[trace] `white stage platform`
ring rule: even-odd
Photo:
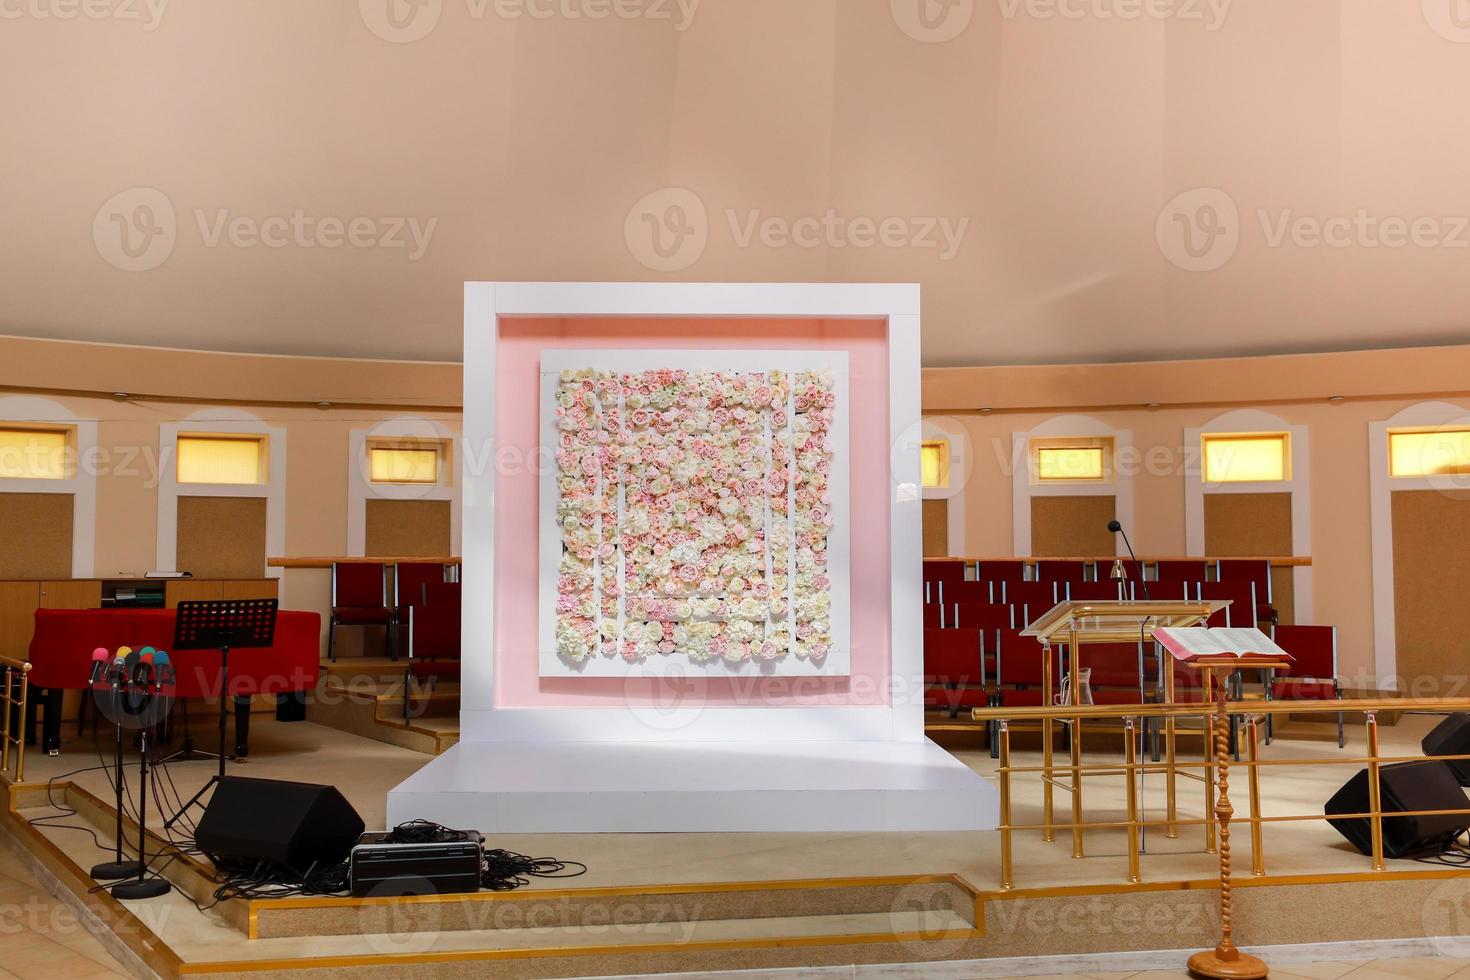
[[[395,788],[387,797],[388,825],[422,817],[455,828],[495,833],[803,832],[966,831],[996,828],[999,796],[994,786],[927,739],[920,742],[867,742],[861,741],[700,743],[560,742],[461,742]]]

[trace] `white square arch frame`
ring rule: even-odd
[[[547,284],[478,282],[465,284],[465,354],[464,449],[462,453],[462,542],[464,581],[461,734],[462,741],[667,741],[673,733],[681,741],[837,740],[923,742],[922,664],[920,444],[921,423],[919,287],[912,285],[797,284]],[[890,671],[894,688],[882,702],[857,706],[695,706],[663,710],[658,724],[650,724],[646,707],[514,708],[496,706],[493,638],[496,474],[488,462],[498,444],[494,385],[469,380],[494,378],[501,320],[581,317],[731,317],[883,320],[888,326],[889,446],[912,443],[912,452],[890,451]]]

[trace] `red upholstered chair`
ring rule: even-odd
[[[334,642],[337,626],[370,627],[385,627],[389,632],[387,647],[396,660],[394,639],[391,634],[394,625],[392,611],[388,606],[384,563],[334,562],[332,568],[332,606],[328,624],[328,655],[330,660],[335,660]]]
[[[1218,564],[1220,582],[1249,582],[1254,584],[1257,602],[1256,621],[1275,624],[1279,616],[1273,606],[1271,567],[1269,560],[1259,559],[1221,559]]]
[[[1020,629],[1002,629],[997,631],[997,681],[999,704],[1009,707],[1042,705],[1044,699],[1042,645],[1033,637],[1023,636]],[[1054,690],[1060,688],[1061,674],[1059,651],[1055,646],[1052,650],[1052,683]]]
[[[925,630],[923,650],[925,694],[925,706],[945,708],[953,719],[961,708],[984,706],[988,703],[983,634],[980,629]]]
[[[429,679],[431,689],[439,677],[460,677],[461,639],[461,588],[459,582],[421,583],[421,597],[405,607],[408,641],[404,681],[404,720],[410,717],[414,680]]]
[[[941,594],[940,583],[948,584],[965,580],[966,562],[954,559],[924,559],[923,566],[924,600],[927,604],[945,601]]]
[[[427,590],[445,584],[449,578],[447,566],[433,562],[400,562],[395,565],[394,579],[393,606],[395,625],[400,639],[408,618],[408,609],[412,606],[425,603],[428,594]]]
[[[925,630],[945,628],[947,620],[952,617],[952,605],[941,605],[937,603],[927,603],[922,606],[923,612],[923,622]]]
[[[1086,644],[1082,649],[1082,666],[1091,669],[1090,682],[1095,703],[1104,704],[1142,704],[1150,700],[1150,687],[1157,688],[1158,673],[1156,659],[1146,655],[1149,645],[1137,641],[1129,643]]]
[[[961,628],[978,628],[986,631],[992,636],[996,629],[1009,629],[1016,625],[1016,614],[1012,606],[1003,604],[961,602],[954,605],[949,625]]]
[[[1231,605],[1213,615],[1206,625],[1212,628],[1231,626],[1239,628],[1247,628],[1256,626],[1256,593],[1253,584],[1241,582],[1202,582],[1197,585],[1195,596],[1202,600],[1229,600]]]
[[[1278,645],[1293,657],[1293,663],[1268,685],[1269,695],[1273,700],[1341,700],[1341,686],[1338,671],[1336,627],[1326,626],[1297,625],[1277,625],[1273,631],[1273,638]],[[1345,746],[1343,716],[1340,711],[1337,716],[1339,748]]]

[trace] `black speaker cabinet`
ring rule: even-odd
[[[1470,809],[1470,802],[1447,763],[1434,760],[1423,760],[1380,767],[1382,813],[1437,810]],[[1385,856],[1392,858],[1406,858],[1439,853],[1470,826],[1470,814],[1393,817],[1385,816],[1383,820],[1383,844]],[[1368,769],[1364,769],[1354,776],[1329,800],[1324,809],[1327,815],[1370,812]],[[1364,817],[1329,820],[1330,824],[1361,852],[1367,856],[1372,853],[1370,821]]]
[[[219,782],[196,828],[195,843],[220,868],[251,868],[260,863],[276,866],[303,876],[314,865],[318,870],[334,866],[347,858],[365,828],[361,817],[335,787],[257,778],[226,777]]]
[[[1451,714],[1425,736],[1421,743],[1422,750],[1427,756],[1470,755],[1470,714],[1460,712]],[[1470,760],[1454,760],[1447,763],[1455,773],[1461,786],[1470,786]]]

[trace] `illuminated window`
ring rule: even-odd
[[[1470,429],[1437,429],[1389,432],[1390,475],[1397,477],[1460,475],[1470,474]]]
[[[1281,482],[1290,479],[1290,436],[1284,433],[1254,433],[1250,434],[1203,435],[1204,480],[1208,483],[1247,482]]]
[[[260,436],[199,435],[180,435],[177,440],[177,481],[182,484],[258,485],[265,482],[265,438]]]
[[[1110,478],[1112,443],[1110,438],[1034,439],[1031,443],[1036,481],[1041,482],[1100,482]]]
[[[921,447],[922,486],[927,489],[938,489],[947,488],[949,484],[949,446],[947,441],[939,440],[924,442]]]
[[[70,455],[71,435],[69,430],[55,429],[0,428],[0,479],[25,479],[58,480],[69,479],[72,474]]]
[[[440,473],[443,451],[440,445],[418,443],[414,444],[386,444],[369,446],[369,482],[380,484],[436,484],[440,482]]]

